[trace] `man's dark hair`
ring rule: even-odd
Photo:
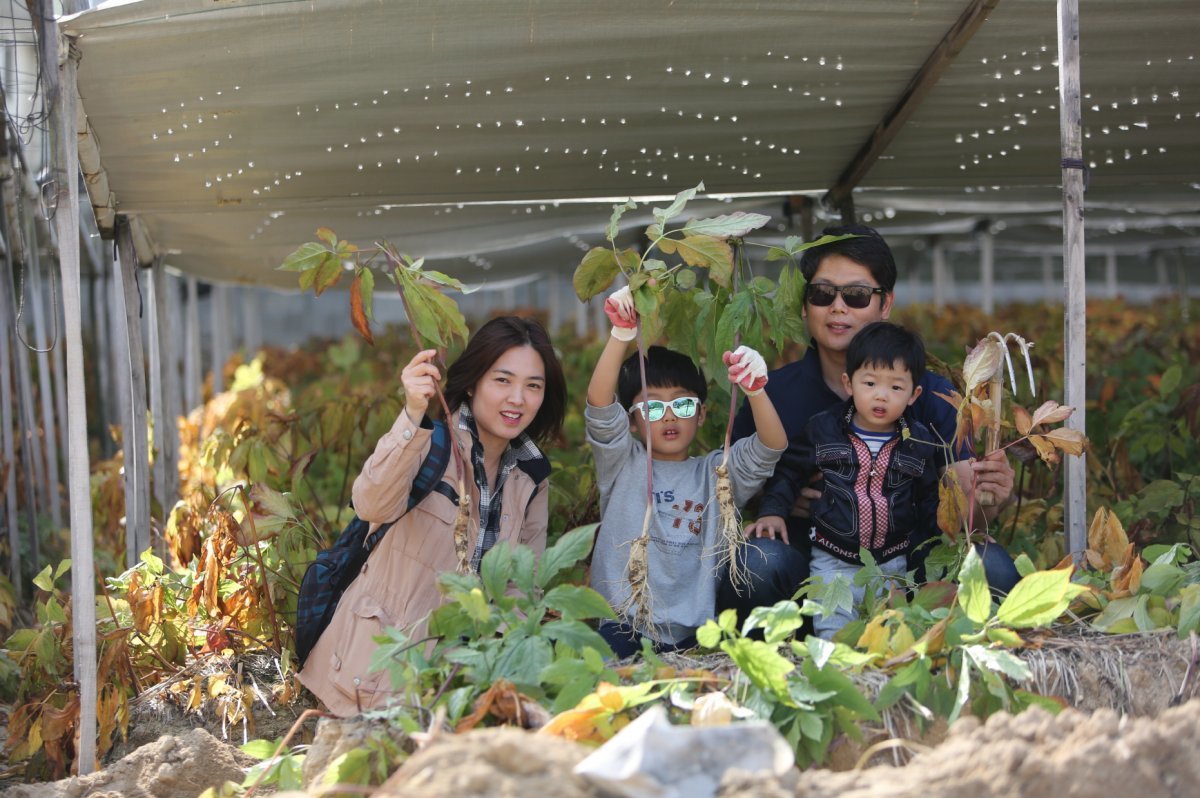
[[[707,397],[707,382],[694,362],[685,354],[660,346],[650,346],[646,353],[646,388],[684,388],[696,396],[703,405]],[[641,379],[637,352],[624,360],[619,373],[617,390],[619,404],[628,409],[642,389]]]
[[[452,413],[469,400],[470,394],[499,358],[512,348],[530,346],[541,356],[545,374],[545,386],[542,403],[534,419],[524,431],[534,442],[546,442],[559,436],[564,418],[567,399],[566,383],[562,368],[547,332],[537,320],[512,316],[504,316],[490,320],[471,336],[464,350],[448,369],[444,394],[448,407]]]
[[[799,266],[806,281],[811,281],[822,261],[832,255],[841,255],[867,268],[879,286],[890,293],[894,291],[897,275],[897,269],[892,251],[886,242],[875,229],[864,225],[827,226],[822,232],[822,236],[854,235],[858,236],[807,249],[801,255]]]
[[[885,321],[870,323],[857,333],[848,346],[846,356],[846,373],[852,377],[856,371],[864,366],[881,366],[892,367],[899,361],[910,371],[914,388],[919,384],[925,373],[926,367],[925,347],[917,334],[901,326]]]

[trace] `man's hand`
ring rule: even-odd
[[[747,396],[754,396],[761,393],[767,382],[767,370],[765,359],[755,350],[742,344],[733,352],[724,352],[723,361],[728,367],[728,378],[731,383],[738,385]]]
[[[762,516],[746,526],[743,532],[745,537],[780,539],[786,544],[790,542],[787,531],[786,523],[783,517],[775,515]]]
[[[811,479],[808,485],[801,489],[793,505],[791,515],[793,516],[808,519],[811,515],[811,506],[821,497],[823,485],[823,476],[819,471]]]
[[[606,299],[604,305],[604,311],[612,324],[611,336],[622,341],[632,341],[636,336],[637,330],[638,316],[629,286],[625,286],[610,294]]]
[[[970,467],[973,474],[975,495],[978,496],[980,491],[989,491],[995,498],[995,504],[990,508],[984,508],[991,518],[1007,505],[1012,495],[1014,484],[1014,472],[1004,452],[997,449],[982,458],[970,462]]]

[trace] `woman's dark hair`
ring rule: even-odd
[[[566,403],[566,384],[560,363],[546,331],[537,320],[512,316],[504,316],[490,320],[471,336],[465,349],[448,369],[444,393],[449,410],[453,413],[467,400],[470,393],[498,359],[509,350],[516,347],[530,346],[542,357],[545,375],[545,388],[542,404],[525,433],[538,443],[558,437],[564,419]]]
[[[831,255],[841,255],[867,268],[880,287],[890,293],[894,290],[897,278],[897,269],[892,251],[884,239],[874,228],[859,224],[826,227],[822,232],[822,236],[854,235],[858,236],[810,248],[801,254],[799,267],[806,281],[811,281],[823,260]]]
[[[691,358],[679,352],[660,346],[650,346],[646,353],[646,387],[665,388],[679,387],[693,393],[703,405],[707,397],[707,382]],[[619,373],[617,390],[619,403],[627,410],[642,389],[641,377],[636,351],[624,361]]]

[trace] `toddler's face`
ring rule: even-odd
[[[687,459],[690,446],[705,415],[705,408],[698,398],[688,389],[680,387],[651,387],[646,392],[638,394],[630,411],[635,427],[644,441],[649,430],[653,459],[681,461]],[[646,414],[658,420],[648,422]]]
[[[902,362],[898,361],[889,366],[876,363],[865,363],[851,376],[843,374],[843,385],[852,397],[855,408],[854,421],[861,429],[884,433],[893,430],[897,421],[921,393],[921,387],[913,385],[912,375]]]

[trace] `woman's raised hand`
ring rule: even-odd
[[[417,353],[401,372],[401,379],[405,396],[405,409],[412,421],[419,424],[424,416],[430,402],[435,395],[441,378],[440,372],[433,362],[437,350],[428,349]]]

